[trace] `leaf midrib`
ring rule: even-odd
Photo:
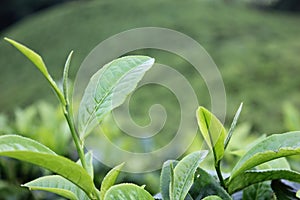
[[[101,100],[100,99],[99,103],[95,102],[96,104],[95,108],[92,112],[88,118],[87,122],[85,124],[83,131],[84,132],[80,134],[86,133],[85,132],[87,127],[89,123],[93,120],[92,116],[94,116],[94,115],[104,100],[111,92],[114,87],[112,86],[105,94]],[[127,72],[129,72],[145,63],[147,61],[145,61],[143,62],[137,66],[133,68],[128,71],[117,80],[116,83],[117,83],[124,77],[129,73]],[[101,75],[97,81],[97,87],[98,89],[99,82],[102,78],[104,73],[105,72],[107,71],[109,66],[107,66],[107,67]],[[109,64],[112,64],[117,61],[115,60],[116,61],[113,61]],[[96,94],[96,89],[95,88],[95,92]],[[93,95],[94,97],[95,95],[95,94]],[[85,137],[84,134],[83,137]]]

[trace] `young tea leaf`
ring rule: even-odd
[[[227,133],[221,122],[216,118],[213,114],[203,107],[199,107],[197,111],[197,119],[202,135],[206,142],[213,151],[214,154],[215,162],[220,161],[224,154],[224,148],[225,148],[224,144],[226,135]]]
[[[173,189],[171,194],[170,197],[171,200],[184,200],[186,196],[194,181],[194,176],[195,172],[199,165],[207,155],[207,151],[198,151],[190,154],[185,157],[180,161],[178,163],[174,169]]]
[[[94,178],[94,174],[93,163],[93,155],[92,151],[88,151],[85,155],[85,159],[87,167],[87,171],[91,178],[92,179]],[[82,165],[80,159],[76,162],[76,163],[80,165],[81,167]]]
[[[24,161],[40,166],[58,174],[62,176],[72,182],[78,186],[90,197],[92,197],[95,190],[93,181],[87,172],[83,168],[72,161],[64,157],[58,155],[43,145],[33,140],[19,136],[15,135],[5,135],[0,137],[0,156],[4,156]]]
[[[268,170],[255,170],[247,171],[241,174],[230,180],[227,185],[228,187],[228,192],[231,194],[235,192],[243,189],[253,184],[261,182],[273,180],[282,179],[288,180],[296,182],[300,182],[300,173],[294,171],[281,169],[270,169]]]
[[[57,194],[66,198],[73,200],[89,200],[88,196],[77,186],[63,177],[56,175],[52,175],[48,176],[44,176],[27,183],[21,186],[23,186],[27,187],[31,190],[41,190]]]
[[[170,190],[172,191],[173,188],[170,189],[171,180],[172,178],[172,174],[171,170],[173,170],[174,169],[170,166],[172,165],[173,167],[177,165],[178,161],[174,160],[169,160],[165,162],[164,163],[161,171],[160,182],[160,187],[161,195],[164,200],[170,200]]]
[[[79,107],[78,122],[78,127],[81,139],[82,138],[86,137],[90,131],[94,128],[96,124],[100,122],[106,114],[123,103],[128,95],[135,89],[138,83],[146,72],[154,63],[154,59],[146,56],[127,56],[115,60],[107,64],[103,67],[97,72],[93,75],[86,89],[82,99]]]
[[[105,193],[106,195],[107,189],[108,191],[110,187],[113,186],[120,172],[120,171],[124,165],[124,163],[121,164],[115,167],[107,173],[103,180],[101,184],[100,195],[100,199],[104,199]]]
[[[238,120],[241,112],[242,111],[243,103],[241,103],[235,115],[230,128],[228,132],[228,134],[225,141],[225,149],[226,149],[229,143],[234,131]]]
[[[63,95],[53,79],[52,78],[48,71],[44,62],[40,55],[39,55],[35,52],[27,47],[13,40],[8,38],[4,38],[5,40],[11,44],[16,48],[32,62],[41,72],[50,84],[52,88],[53,88],[59,99],[65,106],[65,102],[66,103]]]
[[[289,132],[287,133],[279,134],[275,134],[270,136],[253,146],[238,162],[235,166],[231,173],[231,179],[242,173],[247,170],[266,162],[277,158],[284,157],[292,155],[300,154],[300,132]]]
[[[67,104],[69,104],[69,95],[68,88],[69,90],[68,81],[68,77],[70,64],[73,53],[73,51],[71,51],[70,54],[69,54],[64,67],[63,76],[63,93],[66,100]]]
[[[106,192],[106,194],[104,200],[154,200],[154,198],[142,187],[132,184],[121,184],[113,186]]]

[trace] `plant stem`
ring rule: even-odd
[[[222,162],[218,161],[217,161],[215,165],[215,167],[217,174],[218,177],[221,185],[225,190],[227,190],[224,180],[223,176],[222,175],[220,163]]]
[[[83,145],[81,141],[78,136],[77,132],[75,128],[74,123],[71,117],[70,112],[69,106],[67,103],[64,108],[64,115],[66,119],[70,129],[73,140],[75,144],[76,149],[80,159],[82,166],[86,171],[87,169],[87,167],[84,154]]]

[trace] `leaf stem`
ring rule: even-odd
[[[215,170],[216,168],[217,175],[219,179],[221,186],[227,191],[226,185],[225,184],[224,179],[222,175],[221,168],[221,164],[220,166],[221,161],[217,161],[216,165],[215,166]]]

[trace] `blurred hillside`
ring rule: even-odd
[[[136,27],[153,26],[170,28],[186,34],[198,41],[206,49],[218,66],[222,74],[226,88],[229,120],[240,102],[244,102],[244,107],[242,119],[252,122],[254,131],[271,133],[283,130],[281,111],[282,102],[291,101],[300,107],[300,82],[297,77],[300,72],[300,61],[299,57],[300,47],[300,20],[299,15],[269,12],[237,3],[228,4],[223,1],[205,1],[193,0],[187,1],[171,0],[137,1],[129,0],[124,3],[114,0],[109,1],[80,1],[70,2],[30,16],[2,32],[1,37],[10,37],[25,44],[40,53],[56,79],[60,79],[65,59],[70,50],[75,50],[71,71],[71,79],[75,77],[76,71],[87,54],[100,42],[114,34]],[[1,39],[0,44],[0,91],[1,95],[0,104],[0,112],[10,112],[17,106],[26,106],[41,98],[54,102],[53,95],[49,95],[50,88],[34,67],[19,53]],[[175,57],[158,51],[144,51],[140,53],[149,54],[165,64],[178,66],[187,64]],[[200,93],[207,90],[198,77],[193,77],[193,73],[187,71],[182,73],[190,75],[194,88]],[[209,107],[209,96],[201,95],[201,103]]]

